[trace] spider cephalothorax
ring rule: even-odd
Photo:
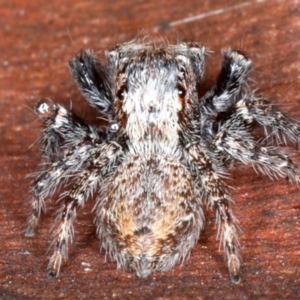
[[[219,236],[225,251],[230,275],[233,282],[240,282],[240,265],[236,222],[230,207],[230,197],[222,178],[223,173],[236,161],[257,166],[259,170],[271,175],[287,176],[299,183],[299,170],[289,157],[281,152],[278,147],[259,144],[251,134],[254,125],[260,125],[271,130],[277,139],[289,139],[293,142],[299,141],[300,128],[297,122],[280,111],[266,100],[246,90],[251,62],[245,55],[233,50],[225,51],[221,71],[215,86],[200,99],[197,90],[204,68],[205,48],[197,43],[186,43],[157,47],[150,43],[131,42],[114,47],[106,53],[107,64],[103,67],[91,51],[83,51],[70,61],[71,74],[85,98],[107,118],[109,124],[104,128],[89,125],[69,111],[48,99],[41,99],[34,108],[45,124],[41,141],[45,161],[44,168],[34,180],[33,188],[32,213],[28,221],[27,236],[34,236],[41,214],[45,208],[45,198],[51,195],[61,183],[72,180],[73,184],[69,191],[62,193],[63,202],[58,217],[60,221],[55,231],[54,252],[48,263],[48,276],[57,277],[63,260],[67,258],[67,250],[73,236],[73,225],[78,207],[82,206],[92,193],[97,195],[95,208],[97,232],[102,241],[102,245],[119,266],[132,270],[140,277],[147,277],[154,271],[167,270],[186,257],[198,240],[204,219],[202,208],[204,200],[215,210],[219,229]]]

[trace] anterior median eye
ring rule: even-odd
[[[187,91],[185,87],[181,84],[178,84],[177,87],[178,94],[179,98],[184,99],[186,95]]]
[[[123,99],[124,101],[124,99],[127,94],[127,89],[126,85],[122,85],[119,90],[118,90],[116,94],[118,99],[122,101]]]

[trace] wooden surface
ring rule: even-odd
[[[48,257],[46,253],[51,239],[50,231],[54,218],[53,213],[56,207],[56,198],[48,201],[48,214],[43,220],[39,233],[35,239],[24,238],[27,215],[26,201],[30,199],[28,174],[36,170],[40,156],[35,142],[39,136],[39,122],[32,109],[39,98],[47,96],[68,107],[72,99],[73,109],[82,116],[92,120],[95,115],[86,104],[68,74],[67,61],[82,48],[93,48],[102,58],[102,50],[118,42],[147,35],[172,41],[181,38],[199,41],[214,51],[208,59],[206,80],[203,84],[205,90],[211,85],[218,72],[221,58],[220,50],[230,47],[241,49],[253,59],[255,66],[252,76],[253,86],[295,117],[300,118],[300,2],[295,0],[277,1],[211,1],[207,0],[91,1],[66,0],[38,1],[9,0],[0,2],[0,161],[0,242],[0,299],[298,299],[300,292],[300,192],[298,187],[283,180],[275,181],[254,172],[251,167],[234,170],[228,183],[233,186],[232,196],[235,200],[233,208],[242,229],[240,235],[243,263],[242,269],[243,281],[237,286],[230,282],[223,255],[216,240],[216,232],[214,214],[206,210],[206,224],[198,244],[193,250],[190,257],[183,265],[164,273],[156,273],[148,279],[139,279],[127,272],[121,270],[117,271],[115,263],[105,259],[104,253],[99,251],[99,242],[95,236],[91,200],[78,215],[75,243],[71,249],[68,263],[63,266],[60,278],[53,280],[47,279],[45,273]],[[292,156],[300,163],[300,154]]]

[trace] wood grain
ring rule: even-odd
[[[28,174],[36,170],[40,156],[35,142],[39,136],[39,122],[32,109],[39,98],[48,97],[68,107],[71,101],[75,111],[89,120],[94,120],[95,114],[86,104],[68,74],[67,62],[80,49],[89,48],[99,51],[99,57],[103,57],[102,51],[115,43],[149,35],[158,41],[162,38],[171,41],[179,39],[198,40],[215,52],[208,58],[206,79],[203,84],[203,90],[207,90],[217,76],[221,60],[220,51],[229,47],[241,49],[253,59],[255,67],[252,74],[253,86],[295,117],[300,119],[299,95],[300,79],[300,3],[295,0],[276,1],[200,0],[177,1],[173,0],[150,1],[86,1],[72,0],[32,1],[12,0],[0,5],[0,109],[1,113],[0,124],[0,226],[1,230],[0,269],[0,299],[298,299],[300,287],[300,211],[299,188],[283,180],[275,181],[254,172],[250,166],[234,170],[228,183],[233,186],[232,196],[235,200],[233,208],[242,229],[240,234],[243,262],[243,281],[237,286],[230,282],[223,256],[217,243],[214,213],[206,211],[206,224],[198,244],[193,250],[189,259],[182,265],[169,272],[155,274],[147,279],[139,279],[127,272],[116,269],[116,263],[105,260],[104,252],[99,252],[99,242],[95,236],[91,201],[80,211],[76,225],[76,237],[74,245],[71,249],[68,263],[64,265],[60,278],[53,280],[47,279],[45,273],[48,258],[46,253],[51,239],[50,231],[56,206],[56,197],[48,201],[48,213],[43,220],[38,236],[33,239],[24,238],[23,232],[26,226],[27,210],[26,202],[30,199]],[[293,158],[300,163],[299,154],[294,153]]]

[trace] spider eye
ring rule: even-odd
[[[122,85],[119,90],[118,90],[116,94],[118,99],[122,101],[122,99],[123,101],[127,93],[127,87],[124,85]]]
[[[187,93],[187,91],[185,87],[183,85],[179,84],[177,86],[177,91],[179,98],[184,99]]]

